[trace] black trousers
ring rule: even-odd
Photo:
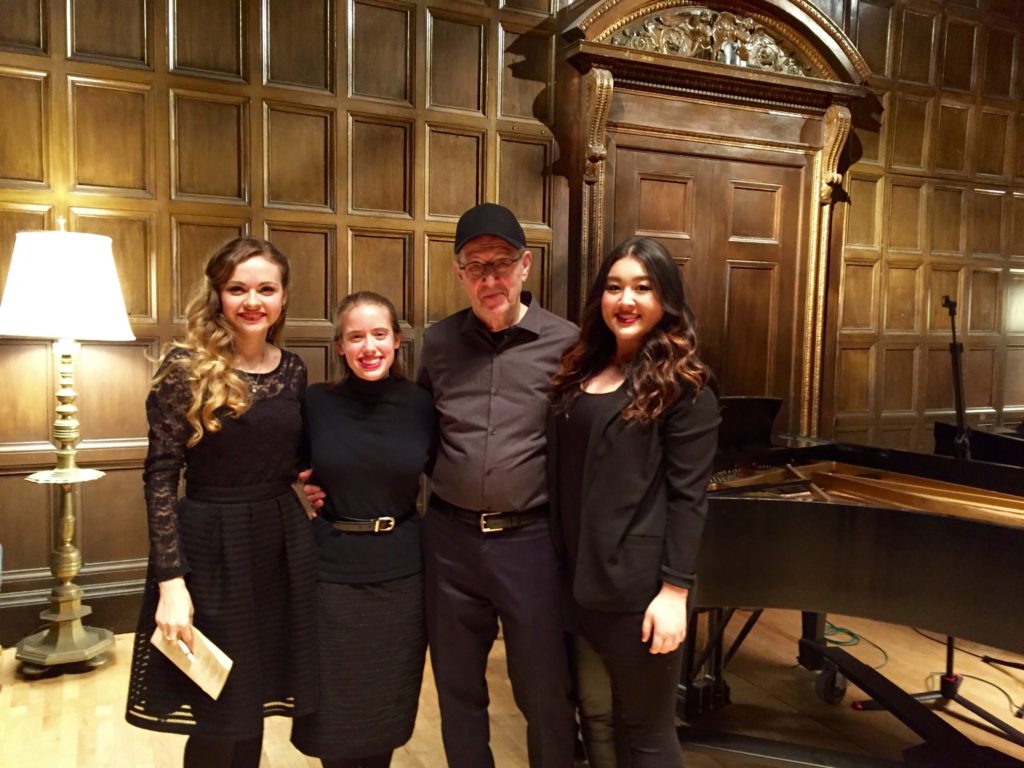
[[[564,633],[564,603],[560,569],[546,519],[515,529],[489,534],[431,508],[423,520],[422,537],[425,562],[427,631],[433,671],[438,692],[444,745],[449,768],[493,768],[494,762],[489,745],[488,694],[486,682],[487,658],[497,634],[499,617],[504,634],[508,671],[516,703],[527,721],[527,742],[530,768],[568,768],[572,767],[576,727]]]
[[[577,643],[577,681],[585,743],[595,754],[594,766],[616,765],[620,768],[681,768],[683,760],[675,725],[675,705],[683,658],[681,647],[670,654],[649,654],[649,643],[641,643],[643,612],[621,613],[585,610],[576,606],[577,628],[584,642]],[[607,705],[610,701],[612,722],[609,728]]]

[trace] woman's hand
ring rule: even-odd
[[[167,641],[175,642],[179,639],[189,647],[190,651],[194,651],[192,627],[193,605],[189,592],[182,577],[177,577],[159,583],[160,595],[155,617],[157,625]]]
[[[313,510],[318,510],[323,507],[326,494],[321,487],[309,483],[312,473],[312,469],[307,469],[298,473],[298,480],[303,483],[302,490]]]
[[[688,589],[662,582],[661,589],[648,606],[645,612],[642,625],[642,642],[651,641],[650,654],[669,653],[677,649],[685,638],[687,630],[687,611]]]

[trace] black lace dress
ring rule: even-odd
[[[302,439],[301,399],[306,385],[306,368],[297,356],[284,350],[276,370],[261,375],[246,374],[254,390],[252,407],[239,418],[223,417],[220,432],[207,432],[195,447],[185,447],[192,429],[185,419],[190,397],[186,371],[177,365],[146,400],[150,444],[143,474],[151,543],[149,569],[133,653],[126,717],[131,724],[154,730],[215,736],[233,741],[259,736],[265,715],[300,715],[315,710],[318,694],[315,624],[316,551],[305,512],[291,487],[299,462]],[[219,700],[213,701],[150,644],[159,596],[158,582],[183,575],[194,605],[193,623],[235,661]],[[180,471],[185,468],[185,496],[178,499]],[[174,351],[165,366],[188,353]]]

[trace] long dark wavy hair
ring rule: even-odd
[[[350,310],[362,305],[372,305],[384,308],[388,314],[390,327],[395,336],[397,341],[401,335],[401,329],[396,308],[392,302],[384,296],[375,292],[365,290],[352,293],[344,297],[338,304],[334,313],[334,341],[338,342],[343,337],[345,318]],[[395,358],[389,373],[391,377],[397,380],[405,380],[405,374],[400,355],[400,348],[396,345]],[[346,357],[338,352],[339,367],[335,383],[340,384],[347,380],[351,374]]]
[[[694,397],[707,384],[711,376],[710,370],[699,358],[695,319],[686,301],[678,266],[659,243],[649,238],[633,237],[616,246],[603,261],[592,285],[582,313],[580,339],[563,353],[558,370],[552,379],[550,399],[556,413],[567,414],[585,383],[606,368],[615,357],[617,341],[602,317],[601,303],[610,270],[622,258],[633,257],[643,265],[663,310],[663,317],[644,339],[624,371],[629,402],[622,411],[622,418],[648,424],[674,405],[683,392],[685,382],[692,386]]]
[[[223,315],[220,293],[240,264],[259,255],[278,265],[282,288],[286,291],[289,285],[290,269],[287,257],[269,241],[244,235],[227,242],[210,257],[206,265],[203,279],[196,288],[186,308],[186,335],[184,340],[172,342],[162,351],[161,364],[172,349],[183,349],[191,353],[175,360],[187,370],[191,399],[186,418],[193,431],[188,440],[189,447],[198,443],[206,432],[217,432],[222,428],[217,412],[223,408],[234,417],[240,416],[251,406],[251,395],[247,385],[233,368],[235,331]],[[281,335],[287,315],[285,302],[278,320],[267,330],[267,343],[274,344]],[[161,367],[153,381],[154,389],[170,372],[171,366]]]

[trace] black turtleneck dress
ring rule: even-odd
[[[312,523],[318,550],[318,644],[321,667],[321,707],[315,714],[296,719],[291,741],[305,754],[328,759],[353,759],[391,751],[410,739],[415,721],[426,646],[424,626],[420,521],[415,508],[422,473],[435,448],[436,420],[430,395],[412,382],[390,378],[370,383],[350,375],[342,384],[315,384],[305,391],[305,416],[314,481],[326,491],[328,501]],[[332,522],[370,520],[387,516],[398,520],[394,530],[386,533],[340,531]]]

